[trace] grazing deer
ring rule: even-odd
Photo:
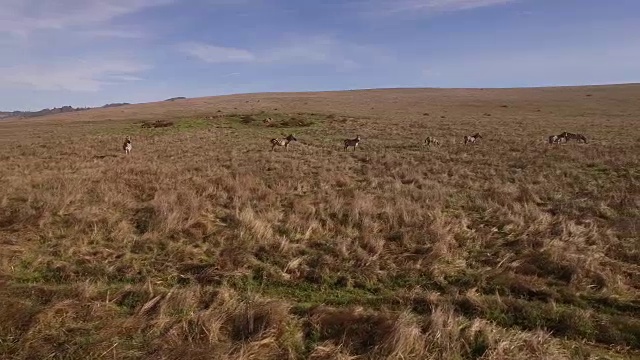
[[[284,146],[286,151],[287,150],[288,150],[289,143],[292,141],[297,141],[297,139],[291,134],[286,137],[287,138],[281,139],[277,139],[275,138],[270,141],[272,145],[272,151],[275,150],[276,145],[277,146]]]
[[[465,146],[467,143],[475,143],[477,139],[482,138],[482,136],[478,133],[475,134],[470,136],[466,135],[464,137],[464,142]]]
[[[559,135],[558,134],[559,141],[564,140],[566,142],[568,141],[571,136],[573,136],[574,135],[565,131]]]
[[[549,144],[559,144],[561,140],[561,137],[558,135],[552,135],[548,137],[548,140]]]
[[[130,153],[132,149],[132,145],[131,141],[129,137],[126,137],[126,138],[123,145],[123,149],[126,155],[130,154]]]
[[[561,134],[558,136],[564,139],[568,142],[570,140],[575,140],[579,143],[582,142],[587,143],[587,140],[585,136],[581,134],[569,133],[565,131]]]
[[[349,147],[353,147],[354,151],[355,151],[361,139],[359,134],[358,136],[357,134],[356,138],[352,139],[348,139],[344,140],[344,147],[345,151],[347,151]]]
[[[578,141],[576,142],[584,141],[585,143],[587,142],[587,138],[583,135],[581,134],[577,134],[569,133],[565,131],[566,132],[563,132],[561,136],[564,137],[565,141],[574,140]]]
[[[555,135],[556,139],[556,143],[559,144],[563,142],[563,141],[566,142],[568,141],[567,137],[569,133],[565,132],[562,133],[558,135]]]
[[[440,141],[435,138],[430,136],[426,138],[424,142],[427,146],[436,145],[436,146],[440,146]]]

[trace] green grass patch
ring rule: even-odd
[[[324,121],[331,119],[331,115],[312,113],[296,113],[290,114],[259,112],[261,113],[247,114],[229,114],[224,118],[232,124],[247,127],[281,128],[307,128],[315,126]]]
[[[509,328],[516,327],[526,330],[546,329],[555,335],[575,340],[585,340],[610,345],[628,346],[635,348],[640,347],[640,320],[631,317],[599,314],[566,305],[488,296],[483,296],[480,300],[461,297],[454,300],[457,310],[469,317],[481,317],[495,322],[501,326]]]
[[[212,127],[216,124],[215,120],[209,120],[199,117],[187,117],[185,118],[178,118],[158,120],[154,121],[148,120],[137,120],[133,119],[126,122],[120,122],[112,124],[108,127],[102,128],[98,128],[93,132],[97,135],[129,135],[133,136],[140,135],[152,135],[152,136],[173,134],[177,132],[192,131],[200,130]]]
[[[335,283],[313,284],[306,282],[280,281],[264,281],[247,275],[222,284],[235,290],[249,298],[257,294],[270,298],[283,299],[293,304],[293,314],[303,317],[315,306],[324,305],[338,307],[361,306],[375,310],[385,309],[401,311],[409,309],[418,314],[428,314],[440,306],[453,306],[458,313],[469,318],[481,318],[492,321],[501,327],[528,330],[544,329],[551,332],[556,336],[570,340],[591,342],[611,346],[622,346],[640,349],[640,320],[633,316],[625,315],[611,315],[583,309],[569,305],[519,299],[489,295],[464,296],[460,295],[441,295],[435,298],[404,294],[397,289],[381,287],[370,289],[343,287]],[[148,300],[149,295],[146,290],[130,287],[125,284],[111,284],[100,292],[120,293],[112,301],[126,314],[131,314]],[[64,284],[52,286],[16,284],[11,287],[18,293],[23,293],[46,298],[53,296],[60,299],[71,295],[69,286]],[[46,291],[49,295],[37,294]]]

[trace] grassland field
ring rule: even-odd
[[[640,85],[515,89],[386,89],[336,92],[247,94],[150,103],[33,118],[0,120],[0,359],[640,359]],[[590,143],[548,145],[547,136],[565,131],[583,133]],[[270,138],[294,134],[298,141],[271,152]],[[343,151],[343,140],[359,135],[363,138],[356,151]],[[121,146],[126,135],[132,137],[133,153],[126,157]],[[462,138],[478,132],[484,137],[475,144],[464,146]],[[145,128],[143,122],[173,122],[166,128]],[[426,136],[435,136],[442,144],[438,147],[424,146]]]

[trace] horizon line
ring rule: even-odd
[[[284,91],[273,91],[245,92],[187,97],[181,100],[201,99],[205,98],[237,96],[269,94],[294,94],[317,93],[342,92],[369,91],[400,90],[501,90],[514,90],[568,88],[591,87],[638,86],[640,82],[626,82],[624,83],[602,83],[574,85],[554,85],[532,86],[498,87],[397,87],[384,87],[364,88],[342,89],[320,90]],[[61,108],[65,106],[71,106],[77,109],[86,108],[86,111],[100,109],[108,103],[98,106],[83,106],[61,105],[33,110],[0,110],[0,113],[23,112],[34,112],[49,109]],[[176,97],[184,97],[179,95],[160,100],[155,100],[146,102],[130,103],[126,101],[120,101],[114,103],[129,103],[122,106],[149,104],[163,102]]]

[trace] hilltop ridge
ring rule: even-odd
[[[402,88],[346,90],[313,92],[278,92],[252,93],[186,98],[175,101],[163,100],[145,103],[129,104],[125,107],[107,108],[93,108],[80,112],[54,113],[38,117],[38,120],[81,121],[124,120],[133,117],[141,120],[160,119],[169,120],[176,116],[204,116],[224,112],[288,111],[293,112],[333,112],[337,108],[355,115],[366,116],[391,116],[399,114],[422,114],[428,112],[446,111],[451,106],[463,107],[469,110],[505,105],[522,112],[553,111],[557,114],[566,113],[571,114],[572,110],[577,108],[597,112],[604,108],[615,111],[616,104],[629,99],[640,99],[640,84],[622,84],[620,85],[602,85],[500,89],[484,88],[460,89],[432,88]]]

